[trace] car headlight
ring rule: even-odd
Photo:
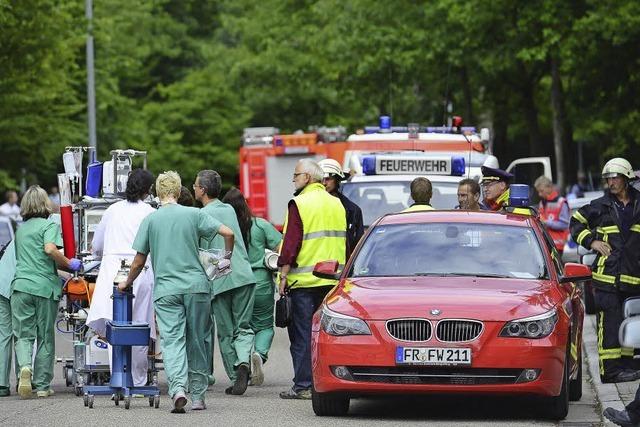
[[[531,338],[535,339],[539,338],[543,338],[551,334],[557,322],[558,318],[557,311],[554,309],[544,314],[522,319],[507,322],[500,332],[500,336],[505,337],[514,337]]]
[[[359,335],[371,335],[371,332],[366,322],[361,319],[334,312],[323,305],[321,317],[321,327],[323,331],[330,335],[336,336]]]

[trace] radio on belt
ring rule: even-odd
[[[414,175],[418,174],[463,176],[465,172],[465,159],[461,156],[428,156],[406,155],[371,155],[363,157],[362,161],[363,173],[366,175]]]

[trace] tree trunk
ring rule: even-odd
[[[565,177],[564,150],[566,142],[566,131],[568,128],[566,113],[564,105],[564,96],[559,67],[560,60],[556,53],[552,53],[550,58],[551,76],[552,80],[551,87],[551,103],[553,118],[553,136],[557,178],[556,179],[556,185],[562,193],[565,189]]]
[[[529,155],[534,156],[540,156],[544,153],[538,120],[538,110],[535,101],[535,83],[526,70],[521,64],[519,67],[522,80],[519,88],[522,98],[522,105],[524,113],[524,117],[527,130],[529,137]]]
[[[468,73],[466,66],[463,66],[460,71],[462,71],[460,75],[464,99],[464,118],[465,122],[472,126],[476,124],[473,112],[473,98],[471,86]]]
[[[493,133],[492,138],[492,154],[498,158],[502,163],[499,165],[503,168],[507,168],[508,162],[503,164],[508,154],[507,137],[509,119],[508,110],[508,101],[506,96],[504,96],[500,93],[495,93],[493,105],[492,120]]]

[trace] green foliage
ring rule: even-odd
[[[149,166],[154,172],[177,169],[188,183],[201,168],[220,170],[227,186],[236,180],[239,139],[244,126],[275,126],[288,132],[314,125],[346,125],[352,130],[375,122],[379,114],[391,114],[395,123],[441,124],[447,120],[446,103],[453,104],[453,114],[462,114],[468,123],[493,127],[495,149],[503,164],[515,157],[532,154],[552,155],[554,108],[551,103],[551,60],[558,64],[563,88],[561,101],[567,111],[565,149],[569,169],[575,168],[573,140],[584,142],[593,171],[609,156],[626,155],[638,166],[640,149],[634,130],[640,115],[640,3],[630,0],[580,0],[575,2],[488,0],[381,1],[293,0],[102,0],[94,2],[98,144],[102,160],[112,148],[133,148],[149,150]],[[0,185],[13,186],[24,173],[44,185],[55,183],[55,173],[62,168],[60,159],[64,146],[86,144],[85,38],[87,25],[83,0],[0,0],[0,149]]]

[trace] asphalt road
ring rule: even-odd
[[[250,387],[244,396],[226,396],[223,391],[230,383],[225,374],[216,349],[216,384],[210,388],[206,396],[207,410],[179,415],[168,413],[171,406],[166,393],[166,379],[161,372],[162,397],[159,409],[149,408],[147,399],[134,399],[128,411],[122,405],[117,408],[107,396],[95,396],[94,409],[84,408],[82,399],[74,395],[71,389],[65,386],[60,365],[56,366],[53,388],[56,394],[50,398],[21,400],[15,395],[0,399],[0,425],[111,426],[140,425],[174,426],[178,423],[190,426],[209,426],[213,424],[224,426],[322,426],[339,424],[343,426],[395,425],[472,426],[582,426],[601,425],[593,392],[585,369],[582,401],[571,403],[569,418],[560,423],[540,419],[537,414],[539,406],[532,404],[532,399],[488,398],[469,396],[441,397],[408,397],[389,399],[364,399],[352,400],[349,416],[341,418],[316,417],[309,401],[293,401],[280,399],[277,394],[291,386],[292,367],[288,349],[288,339],[284,330],[278,328],[269,361],[265,366],[266,375],[265,384],[259,387]],[[58,335],[57,356],[71,356],[71,346],[65,337]]]

